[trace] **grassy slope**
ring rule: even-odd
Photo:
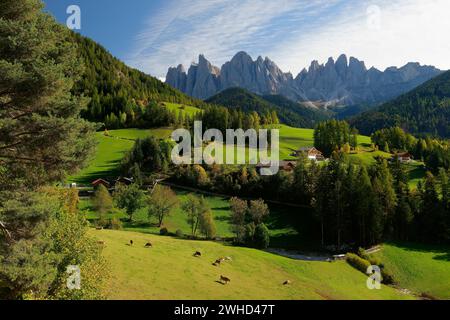
[[[164,105],[170,110],[176,111],[177,115],[181,110],[184,116],[188,115],[191,117],[200,112],[202,110],[196,107],[185,105],[175,103],[171,103],[165,102]]]
[[[387,268],[392,271],[400,286],[414,291],[418,294],[426,293],[431,296],[442,299],[450,299],[450,247],[435,247],[424,245],[385,244],[380,252],[373,254],[380,258]]]
[[[129,129],[113,130],[109,131],[109,136],[105,136],[104,132],[97,132],[96,135],[98,142],[96,154],[93,160],[89,166],[81,171],[75,176],[69,177],[68,181],[88,184],[98,178],[104,178],[110,176],[118,176],[117,168],[125,153],[132,148],[134,144],[134,140],[152,135],[158,138],[168,138],[170,135],[172,130],[167,128],[161,128],[159,129],[142,130],[138,129]]]
[[[366,277],[343,262],[330,263],[297,261],[253,249],[232,247],[213,242],[180,240],[171,238],[124,231],[92,230],[93,234],[100,240],[104,240],[106,244],[104,255],[112,270],[112,277],[107,295],[111,299],[216,299],[220,300],[239,299],[398,299],[411,298],[391,288],[383,286],[382,290],[367,290],[366,285]],[[218,258],[231,256],[233,260],[219,267],[212,266],[211,262]],[[226,286],[218,283],[220,275],[228,276],[232,282]],[[145,249],[144,244],[149,241],[154,245],[154,249]],[[204,255],[200,258],[195,258],[191,255],[198,250]],[[283,286],[282,282],[289,279],[293,282],[290,286]],[[127,245],[131,239],[135,242],[134,248]]]

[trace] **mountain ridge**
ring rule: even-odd
[[[259,95],[282,95],[294,101],[321,101],[333,105],[350,106],[348,105],[369,104],[376,105],[390,100],[416,87],[443,72],[432,66],[421,65],[416,62],[411,62],[399,68],[390,66],[383,71],[373,68],[367,69],[364,62],[352,57],[348,58],[343,53],[335,61],[331,56],[325,64],[321,64],[316,60],[312,61],[308,69],[304,68],[295,78],[291,73],[285,73],[271,60],[267,56],[264,60],[260,55],[255,61],[245,51],[240,51],[229,61],[223,64],[221,68],[214,66],[206,59],[204,55],[200,55],[198,64],[193,64],[186,73],[184,66],[180,65],[175,68],[169,68],[166,78],[166,83],[190,96],[201,99],[206,99],[219,92],[232,87],[241,87]]]

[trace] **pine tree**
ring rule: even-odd
[[[436,179],[432,173],[428,172],[423,186],[420,190],[421,199],[420,214],[418,218],[418,224],[422,241],[433,242],[437,242],[444,237],[446,231],[443,225],[443,214],[436,183]]]
[[[69,41],[70,33],[66,28],[57,24],[49,15],[42,12],[42,3],[38,0],[4,0],[0,5],[0,166],[0,190],[15,188],[19,186],[25,188],[62,180],[67,173],[74,172],[90,158],[95,142],[93,132],[95,127],[79,118],[79,113],[85,106],[87,101],[70,93],[73,83],[79,78],[82,65],[78,59],[76,49]]]
[[[94,126],[79,118],[79,114],[86,104],[86,99],[71,94],[72,85],[79,77],[83,67],[77,57],[76,47],[70,42],[70,32],[64,27],[57,24],[49,15],[42,12],[43,5],[40,0],[2,0],[0,5],[0,224],[5,234],[0,237],[0,298],[20,299],[31,293],[37,297],[45,296],[52,279],[61,270],[55,270],[56,262],[60,257],[58,252],[52,247],[53,239],[43,236],[53,217],[62,208],[36,191],[38,187],[63,180],[68,173],[73,173],[87,162],[93,152],[95,143]]]

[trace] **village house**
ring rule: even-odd
[[[405,153],[397,153],[392,155],[391,160],[392,161],[393,161],[398,158],[399,161],[403,163],[407,163],[413,160],[413,156],[408,152],[403,152]]]
[[[302,153],[307,155],[307,157],[309,160],[320,161],[324,161],[325,159],[321,151],[320,151],[314,147],[303,147],[291,154],[291,156],[299,157]]]
[[[96,180],[91,183],[94,188],[96,188],[101,185],[105,186],[108,190],[110,187],[110,183],[107,181],[101,178],[100,178]]]
[[[279,170],[281,171],[290,172],[294,170],[297,164],[297,162],[295,161],[279,161]],[[269,168],[272,166],[269,164],[262,164],[260,163],[256,165],[256,169],[258,173],[259,175],[260,173],[262,168]]]

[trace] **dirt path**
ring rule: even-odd
[[[297,251],[293,251],[282,249],[272,248],[270,248],[264,251],[268,252],[293,259],[297,260],[308,261],[318,261],[327,262],[333,259],[332,258],[331,256],[330,256],[311,254],[302,253]]]

